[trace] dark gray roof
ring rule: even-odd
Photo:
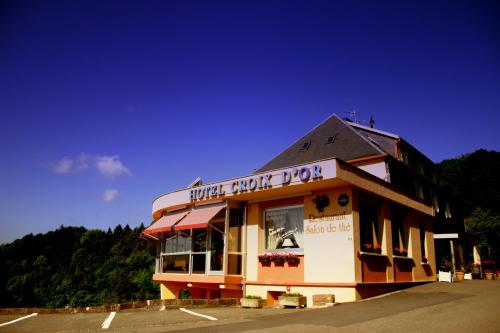
[[[348,122],[348,124],[352,127],[359,133],[376,145],[386,153],[392,155],[393,157],[397,157],[397,142],[401,139],[397,135],[372,128],[364,126],[359,124]]]
[[[255,171],[257,173],[299,164],[307,163],[328,158],[337,158],[346,161],[368,156],[384,154],[384,150],[361,134],[345,121],[334,114],[272,159],[267,163]]]

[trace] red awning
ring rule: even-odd
[[[187,215],[190,212],[183,212],[181,213],[177,213],[163,216],[159,219],[153,224],[143,231],[144,234],[148,234],[148,235],[169,231],[171,230],[173,225],[175,224]]]
[[[182,230],[200,228],[206,228],[211,219],[213,219],[221,210],[225,209],[225,206],[211,206],[213,207],[199,208],[191,211],[189,215],[177,224],[175,228],[177,230]]]

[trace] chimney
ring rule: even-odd
[[[374,120],[373,116],[370,116],[370,122],[369,120],[370,124],[370,127],[373,128],[374,128],[375,121]]]

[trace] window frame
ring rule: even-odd
[[[425,226],[425,222],[423,221],[419,221],[418,223],[420,247],[420,252],[422,259],[423,257],[427,258],[427,252],[428,254],[427,247],[427,239],[426,234],[427,236],[427,231]]]
[[[296,248],[272,249],[267,249],[267,242],[266,219],[266,212],[294,208],[302,208],[303,213],[304,211],[304,204],[290,204],[292,205],[287,205],[265,208],[262,211],[262,234],[261,232],[262,238],[261,244],[262,246],[263,252],[268,253],[289,253],[304,254],[304,244],[299,244],[302,247]],[[304,234],[304,213],[302,217],[302,234]],[[302,243],[303,243],[304,239],[303,238]]]
[[[410,228],[407,222],[409,212],[404,209],[397,207],[391,207],[391,223],[392,245],[392,252],[393,256],[397,256],[408,257],[410,238]],[[398,254],[394,254],[394,248],[402,248],[406,250],[406,255],[402,253]],[[398,241],[396,244],[394,241],[396,237]],[[396,231],[397,235],[394,235]]]

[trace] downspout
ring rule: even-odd
[[[243,242],[244,246],[243,253],[243,278],[242,282],[243,292],[243,297],[246,297],[246,287],[247,267],[247,204],[246,202],[244,206],[243,217]]]

